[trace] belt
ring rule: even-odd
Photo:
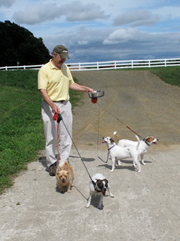
[[[63,100],[59,101],[54,101],[52,102],[56,102],[59,103],[57,102],[62,103],[66,102],[66,100]]]

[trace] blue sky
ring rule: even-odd
[[[129,60],[133,59],[138,60],[164,58],[173,58],[180,57],[180,1],[176,0],[98,0],[94,1],[86,0],[68,0],[64,1],[50,0],[0,0],[0,21],[8,20],[17,24],[27,29],[34,34],[37,38],[41,37],[46,47],[49,49],[50,53],[55,45],[62,44],[69,48],[70,63],[83,62],[109,61],[118,60]]]

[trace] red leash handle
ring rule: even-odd
[[[53,117],[53,120],[57,122],[55,125],[56,125],[56,133],[57,135],[56,140],[57,144],[56,142],[57,146],[57,167],[59,163],[59,136],[58,131],[59,127],[58,129],[59,123],[58,121],[57,123],[58,117],[59,112],[56,112]]]
[[[56,121],[57,121],[59,112],[56,112],[53,117],[53,120]]]

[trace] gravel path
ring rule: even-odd
[[[73,138],[84,163],[91,175],[98,172],[102,173],[109,180],[114,198],[104,197],[104,210],[98,210],[95,199],[89,209],[85,208],[89,190],[89,177],[74,147],[71,154],[71,164],[74,170],[75,178],[74,182],[75,186],[70,193],[61,194],[56,189],[56,182],[55,177],[50,177],[46,171],[44,153],[42,152],[38,161],[28,164],[28,170],[21,173],[15,180],[13,187],[7,190],[0,198],[0,236],[2,241],[71,241],[97,241],[101,240],[106,241],[120,240],[125,241],[180,241],[180,207],[179,203],[180,195],[180,166],[179,162],[180,150],[180,114],[179,110],[180,98],[180,88],[167,85],[156,76],[147,71],[90,71],[88,72],[73,72],[74,76],[78,78],[81,84],[105,91],[105,96],[98,99],[98,104],[92,104],[90,99],[86,93],[85,97],[74,110]],[[107,156],[107,147],[102,143],[102,136],[111,136],[116,129],[120,138],[135,139],[134,134],[126,126],[131,128],[143,137],[153,135],[159,139],[158,145],[151,146],[145,157],[147,164],[143,166],[141,174],[137,173],[132,166],[132,160],[125,160],[121,166],[117,167],[113,173],[110,172],[111,160],[106,164],[98,159],[98,155],[105,160]]]

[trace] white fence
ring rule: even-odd
[[[125,69],[144,68],[161,67],[176,66],[180,66],[180,58],[171,58],[167,59],[159,59],[139,60],[130,60],[116,61],[96,62],[76,63],[67,63],[71,71],[77,71],[102,70],[121,69]],[[0,70],[15,70],[22,69],[27,70],[32,69],[37,70],[43,65],[26,65],[28,66],[22,65],[24,66],[10,66],[0,67]]]

